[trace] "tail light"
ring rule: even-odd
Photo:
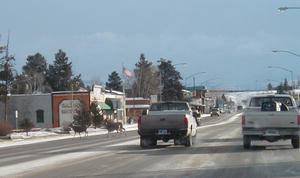
[[[242,120],[241,121],[242,125],[245,125],[245,115],[242,115]],[[299,116],[298,118],[298,123],[299,121]]]
[[[184,117],[184,122],[187,127],[188,125],[188,118],[186,117]]]
[[[138,117],[138,127],[140,127],[142,118],[140,117],[142,116]]]
[[[297,116],[297,122],[299,126],[300,124],[300,115]]]

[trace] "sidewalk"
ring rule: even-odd
[[[25,132],[15,133],[11,134],[11,139],[0,139],[0,148],[13,146],[24,145],[28,144],[46,142],[56,140],[69,139],[74,137],[74,132],[72,131],[68,134],[59,134],[54,132],[55,130],[59,130],[59,128],[55,128],[51,130],[53,131],[45,131],[45,128],[40,131],[32,132],[28,132],[28,137]],[[91,127],[87,129],[88,131],[88,135],[90,136],[107,134],[107,130],[103,128],[99,128],[93,129],[95,128]],[[126,131],[130,131],[137,130],[137,124],[132,124],[130,125],[124,125],[124,127]],[[80,135],[76,134],[75,138],[78,138],[79,136]],[[84,133],[82,133],[81,136],[84,137]]]

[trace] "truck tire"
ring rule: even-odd
[[[249,136],[244,136],[243,139],[243,146],[245,149],[249,149],[251,146],[251,137]]]
[[[157,144],[157,139],[153,138],[151,140],[151,146],[156,146]]]
[[[299,147],[299,143],[300,145],[299,140],[299,136],[296,136],[292,138],[291,141],[293,148],[298,149]]]
[[[181,145],[182,144],[181,139],[180,137],[175,137],[174,140],[174,145]]]
[[[193,140],[192,136],[188,136],[184,139],[186,140],[185,146],[187,147],[191,147],[193,144]]]

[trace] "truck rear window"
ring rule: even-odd
[[[250,107],[261,107],[262,105],[262,103],[269,102],[273,101],[282,103],[287,105],[288,106],[293,106],[292,100],[288,97],[255,97],[251,99],[250,103]]]
[[[158,111],[173,110],[180,110],[185,111],[189,110],[188,106],[186,105],[188,104],[182,103],[155,103],[151,105],[150,110],[151,111]]]

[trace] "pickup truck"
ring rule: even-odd
[[[148,112],[147,115],[144,115],[138,119],[138,132],[140,136],[140,146],[143,148],[147,147],[151,147],[157,145],[157,140],[161,140],[167,143],[170,139],[174,139],[174,145],[180,145],[191,146],[193,143],[196,136],[197,128],[197,124],[195,119],[192,114],[192,111],[188,103],[184,102],[168,102],[152,103]]]
[[[293,148],[299,148],[300,116],[294,99],[289,95],[281,95],[277,94],[275,95],[268,95],[254,96],[250,99],[248,104],[242,116],[242,122],[243,144],[244,148],[247,149],[251,147],[251,140],[266,140],[270,142],[274,142],[281,139],[285,140],[290,138]]]

